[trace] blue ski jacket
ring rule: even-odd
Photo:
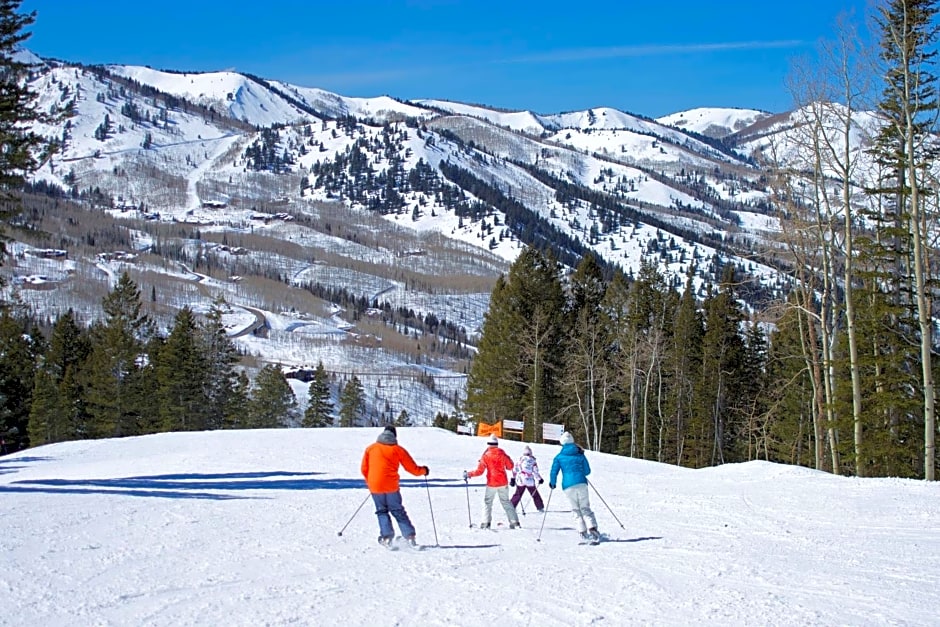
[[[591,472],[589,464],[583,450],[576,444],[570,443],[562,446],[561,451],[554,457],[550,473],[550,486],[555,486],[559,470],[563,473],[562,490],[576,485],[587,483],[587,476]]]

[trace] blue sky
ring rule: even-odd
[[[794,58],[811,53],[818,40],[834,36],[838,14],[852,11],[861,16],[868,0],[713,1],[597,0],[592,2],[456,0],[343,1],[289,0],[163,0],[135,2],[124,0],[24,0],[20,10],[38,12],[27,47],[43,56],[78,62],[146,65],[162,69],[205,71],[231,69],[353,96],[389,95],[404,99],[437,98],[549,113],[606,105],[652,117],[700,106],[726,106],[784,111],[792,104],[784,82]]]

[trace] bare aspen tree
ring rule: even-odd
[[[858,33],[846,17],[841,17],[837,27],[836,42],[822,44],[819,49],[818,62],[813,71],[814,81],[807,81],[804,93],[811,102],[803,109],[813,118],[807,127],[812,129],[811,140],[817,195],[817,225],[828,230],[819,234],[826,243],[826,265],[826,279],[829,313],[824,311],[822,331],[832,342],[824,342],[828,355],[829,381],[834,381],[833,343],[844,322],[849,360],[852,396],[853,438],[857,475],[864,476],[862,398],[854,291],[856,281],[854,239],[857,221],[855,208],[862,202],[858,180],[863,174],[860,164],[861,146],[868,144],[867,129],[858,123],[859,106],[870,85],[858,44]],[[837,271],[841,264],[841,276]],[[836,283],[839,290],[832,289]]]

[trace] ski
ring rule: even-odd
[[[412,544],[403,537],[399,536],[394,539],[391,545],[396,550],[402,549],[408,551],[421,551],[425,549],[427,545]]]

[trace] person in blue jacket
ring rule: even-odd
[[[571,504],[572,510],[575,516],[581,536],[594,542],[600,541],[600,534],[598,530],[595,516],[590,507],[588,484],[587,476],[591,473],[589,464],[582,448],[575,444],[573,436],[568,432],[564,432],[561,437],[562,450],[554,457],[550,473],[549,486],[552,491],[556,486],[557,476],[560,470],[563,476],[562,487]]]

